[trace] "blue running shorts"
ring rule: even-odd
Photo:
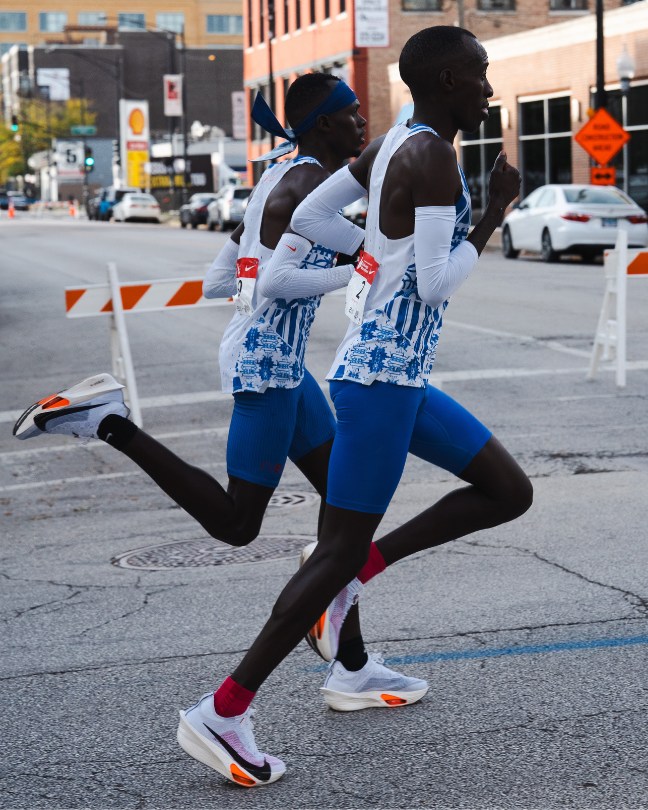
[[[382,514],[386,511],[402,475],[408,452],[451,472],[458,476],[492,436],[491,432],[455,400],[430,385],[425,388],[410,387],[381,382],[364,385],[354,382],[333,380],[330,384],[331,396],[336,410],[337,426],[329,466],[327,503],[337,507],[367,513]]]
[[[335,420],[328,403],[320,387],[309,372],[305,371],[303,381],[296,388],[286,389],[269,387],[263,393],[251,392],[234,393],[234,406],[228,438],[226,459],[228,475],[274,489],[278,485],[287,458],[296,461],[334,437],[335,431]]]

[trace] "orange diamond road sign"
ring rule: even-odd
[[[604,109],[600,107],[589,121],[575,134],[574,139],[598,164],[605,165],[619,151],[631,137],[616,120]]]
[[[616,171],[614,167],[592,167],[590,170],[590,183],[593,185],[614,185],[616,181]]]

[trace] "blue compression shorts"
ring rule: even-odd
[[[337,416],[337,427],[329,464],[327,503],[340,508],[381,515],[386,511],[402,475],[408,452],[459,476],[491,436],[491,432],[455,400],[429,385],[425,389],[380,382],[364,385],[349,381],[331,381],[330,389]]]
[[[227,470],[229,475],[263,486],[276,488],[281,477],[287,458],[296,461],[334,437],[335,431],[335,421],[328,403],[320,387],[309,372],[305,371],[303,380],[297,387],[288,389],[268,387],[263,393],[251,392],[234,393],[234,406],[227,443]]]

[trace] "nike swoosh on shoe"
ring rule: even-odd
[[[61,410],[38,414],[34,418],[34,422],[38,428],[44,431],[46,423],[51,420],[72,414],[93,409],[99,407],[104,403],[67,407]]]
[[[244,768],[255,777],[262,781],[268,781],[272,775],[269,763],[264,759],[264,766],[257,766],[247,761],[217,733],[206,724],[202,723],[205,727],[213,736],[216,740],[239,765]]]

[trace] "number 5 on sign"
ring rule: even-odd
[[[362,323],[366,300],[380,264],[367,252],[361,251],[352,277],[347,286],[345,308],[345,313],[350,320],[358,325]]]

